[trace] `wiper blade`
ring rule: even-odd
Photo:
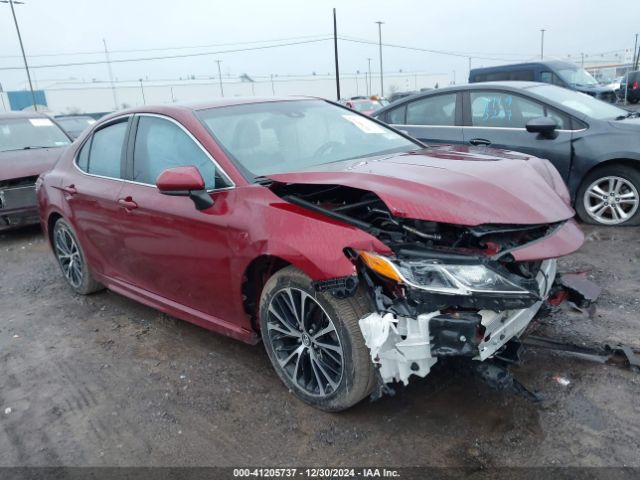
[[[53,147],[47,146],[26,146],[21,149],[23,150],[38,149],[51,148]]]
[[[253,181],[253,183],[259,184],[264,186],[268,186],[273,183],[273,180],[272,180],[265,176],[256,176]]]
[[[636,117],[640,116],[640,112],[633,111],[631,111],[626,114],[627,115],[621,115],[615,118],[615,120],[623,120],[629,118]]]

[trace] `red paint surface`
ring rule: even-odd
[[[410,153],[372,159],[328,164],[310,171],[270,175],[271,179],[284,183],[321,184],[337,184],[371,191],[377,194],[395,215],[409,218],[472,226],[483,224],[535,224],[554,223],[573,217],[574,211],[563,198],[551,180],[540,173],[548,161],[519,155],[514,159],[500,159],[498,150],[492,150],[487,154],[480,154],[463,147],[424,149],[417,153]]]
[[[54,148],[36,149],[0,152],[0,181],[26,177],[37,176],[52,168],[65,149],[64,147],[56,147]]]
[[[205,186],[205,183],[198,169],[192,166],[187,166],[183,167],[176,167],[165,170],[159,175],[156,181],[156,184],[159,190],[164,191],[189,190],[204,190]]]

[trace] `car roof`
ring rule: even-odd
[[[520,63],[486,67],[475,68],[471,70],[471,74],[482,73],[489,71],[495,71],[516,69],[520,69],[530,67],[546,66],[549,67],[564,68],[569,67],[578,69],[579,67],[571,63],[559,60],[551,60],[547,61],[541,61]]]
[[[31,118],[49,118],[48,115],[39,112],[29,111],[12,111],[8,112],[4,112],[0,113],[0,120],[5,119]]]

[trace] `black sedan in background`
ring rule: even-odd
[[[429,144],[459,144],[513,150],[550,160],[561,174],[568,186],[578,215],[584,222],[605,225],[640,225],[640,114],[595,99],[585,94],[542,83],[513,81],[509,82],[489,82],[444,88],[405,98],[375,112],[373,116]]]

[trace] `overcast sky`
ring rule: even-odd
[[[474,66],[504,63],[535,58],[540,53],[540,29],[545,27],[545,56],[579,58],[581,51],[591,55],[633,48],[634,36],[640,29],[640,1],[625,2],[623,8],[600,2],[563,0],[467,0],[445,1],[409,0],[226,0],[222,1],[180,0],[24,0],[25,4],[15,6],[27,54],[32,65],[103,60],[105,55],[37,56],[44,54],[99,51],[103,49],[102,38],[106,39],[113,59],[215,51],[261,45],[257,44],[230,45],[295,37],[309,37],[290,41],[303,41],[332,34],[332,6],[337,8],[339,34],[377,42],[377,20],[383,21],[383,42],[437,50],[452,51],[470,55]],[[170,79],[188,76],[216,76],[216,59],[222,60],[223,75],[312,74],[333,72],[333,46],[330,40],[281,48],[189,58],[113,64],[114,76],[121,81],[141,78]],[[421,71],[451,74],[455,70],[459,81],[468,75],[468,59],[464,58],[384,47],[384,71]],[[26,78],[22,70],[1,70],[5,67],[21,65],[19,46],[8,4],[0,3],[0,83],[6,90],[23,86]],[[60,68],[32,69],[38,84],[43,87],[53,79],[108,80],[106,64]],[[372,67],[378,70],[377,46],[340,41],[340,71],[351,72],[367,70],[367,57],[373,58]],[[166,51],[116,53],[117,50],[158,49],[218,44],[229,45]]]

